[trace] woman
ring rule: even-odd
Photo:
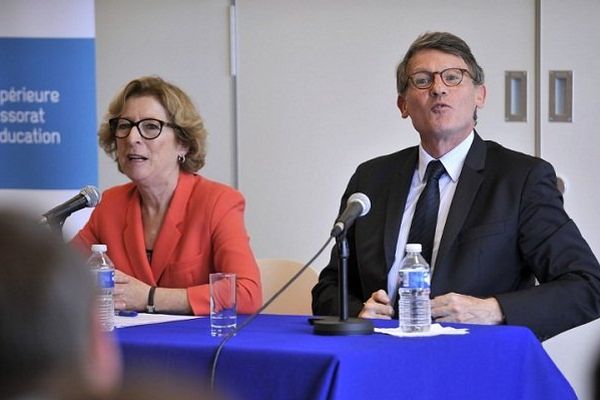
[[[116,268],[115,308],[150,312],[204,315],[209,313],[209,274],[213,272],[233,272],[237,274],[237,309],[239,313],[253,313],[262,303],[259,272],[244,225],[244,198],[234,189],[194,174],[204,165],[206,133],[202,120],[188,96],[177,87],[157,77],[143,77],[132,81],[113,99],[99,131],[100,146],[117,161],[118,169],[130,179],[130,183],[106,190],[100,203],[94,210],[88,222],[74,238],[73,243],[89,252],[93,243],[107,243],[108,253]]]

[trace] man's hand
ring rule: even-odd
[[[443,322],[466,323],[489,325],[494,325],[504,323],[504,317],[498,302],[494,297],[484,299],[453,293],[448,294],[436,297],[431,302],[431,314],[434,322]]]
[[[380,289],[372,294],[370,298],[363,304],[363,308],[358,316],[359,318],[380,319],[391,319],[394,314],[394,309],[390,304],[390,300],[386,292]]]

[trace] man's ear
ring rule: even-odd
[[[399,95],[397,98],[397,106],[401,113],[402,118],[408,118],[409,116],[409,114],[407,110],[406,100],[403,95]]]
[[[487,89],[485,85],[478,85],[476,89],[476,96],[475,100],[477,108],[483,108],[485,105],[487,94]]]

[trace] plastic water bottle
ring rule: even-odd
[[[93,244],[91,247],[92,253],[87,262],[90,269],[94,276],[97,290],[97,306],[98,314],[102,329],[105,331],[112,331],[114,328],[114,309],[113,292],[115,284],[114,281],[115,271],[113,263],[106,254],[107,248],[106,244]]]
[[[421,244],[410,243],[406,245],[406,255],[402,261],[399,272],[399,325],[403,332],[418,332],[429,331],[431,324],[430,285],[430,267],[421,254],[422,248]]]

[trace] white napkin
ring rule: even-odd
[[[376,328],[373,330],[377,333],[386,334],[398,337],[425,337],[441,335],[461,335],[468,334],[468,328],[463,328],[443,327],[437,323],[431,324],[430,331],[420,332],[403,332],[400,327],[392,328]]]
[[[115,315],[115,328],[121,328],[142,325],[154,324],[166,322],[177,321],[198,318],[197,316],[179,315],[155,314],[139,313],[134,314],[136,315],[127,316],[123,316]]]

